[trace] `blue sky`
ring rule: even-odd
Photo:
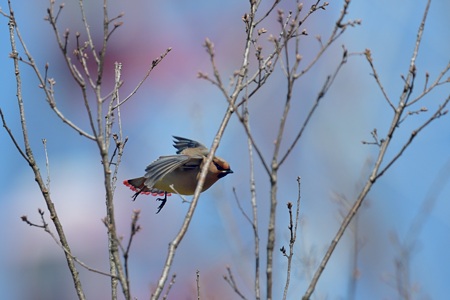
[[[241,64],[244,39],[242,17],[248,6],[247,1],[207,1],[183,2],[171,1],[110,1],[110,17],[124,11],[124,24],[112,37],[107,60],[107,70],[111,72],[115,61],[122,61],[124,83],[121,96],[127,95],[144,75],[151,61],[169,47],[173,49],[131,101],[122,107],[124,134],[129,137],[118,180],[142,175],[146,165],[159,156],[173,153],[171,135],[185,136],[210,145],[227,105],[218,89],[196,77],[199,70],[212,74],[209,59],[202,45],[207,36],[215,45],[218,64],[225,79]],[[288,245],[286,201],[295,201],[297,193],[296,176],[302,176],[302,218],[294,262],[294,272],[289,299],[298,299],[306,289],[311,270],[305,267],[304,260],[319,261],[337,230],[344,205],[335,203],[337,194],[352,202],[357,195],[377,154],[375,146],[362,145],[361,140],[371,140],[370,132],[376,127],[381,137],[386,132],[393,116],[370,74],[371,70],[363,56],[352,56],[321,104],[302,140],[280,170],[278,225],[276,249]],[[358,234],[356,299],[396,299],[395,260],[400,254],[395,239],[403,240],[441,169],[450,158],[449,119],[447,115],[427,127],[391,170],[376,183],[358,217],[335,252],[317,287],[316,298],[348,299],[352,273],[354,234]],[[249,211],[248,158],[244,129],[233,117],[216,154],[228,160],[234,172],[202,195],[190,229],[178,251],[172,271],[177,273],[177,281],[171,293],[172,299],[196,299],[195,272],[200,269],[204,298],[221,299],[235,296],[222,277],[230,265],[244,293],[252,299],[252,232],[236,205],[232,191],[234,187],[244,208]],[[95,144],[82,138],[62,123],[50,110],[32,72],[22,65],[26,111],[33,149],[41,170],[46,170],[41,139],[46,138],[50,162],[51,192],[76,257],[97,268],[107,271],[106,236],[101,220],[105,215],[101,168]],[[7,299],[74,299],[72,286],[62,253],[47,234],[20,221],[22,214],[39,223],[37,209],[45,206],[30,169],[14,148],[5,131],[1,130],[0,212],[4,223],[0,230],[3,245],[0,260],[0,288]],[[347,19],[362,19],[362,25],[348,30],[296,88],[287,127],[284,149],[288,147],[320,87],[339,61],[343,43],[351,54],[370,49],[384,86],[395,103],[404,87],[400,74],[406,74],[425,2],[396,1],[352,1]],[[120,184],[115,194],[119,233],[127,237],[132,209],[141,209],[142,230],[135,239],[130,260],[133,295],[139,299],[147,298],[159,277],[168,244],[177,232],[188,206],[173,195],[161,214],[155,215],[157,204],[152,197],[142,196],[132,203],[131,192]],[[411,259],[411,281],[416,288],[415,296],[439,299],[449,294],[445,279],[450,277],[449,188],[446,182],[420,232],[416,232],[417,244]],[[46,3],[35,1],[23,9],[20,1],[13,1],[21,32],[39,65],[49,62],[51,74],[57,80],[56,93],[60,109],[84,129],[89,128],[79,93],[66,71],[49,24],[45,23]],[[450,45],[448,37],[450,3],[435,0],[431,6],[417,63],[418,91],[423,85],[426,71],[432,81],[449,62]],[[278,67],[276,74],[250,105],[253,133],[266,158],[270,159],[285,92],[286,84]],[[20,137],[12,62],[8,57],[10,51],[7,19],[3,18],[0,29],[0,63],[3,91],[0,105],[12,130]],[[327,10],[316,14],[305,23],[309,35],[302,41],[301,52],[307,60],[317,51],[316,35],[327,37],[341,8],[341,1],[331,1]],[[109,299],[107,278],[80,270],[88,299]],[[257,165],[257,188],[261,227],[267,225],[269,181],[261,166]],[[392,156],[431,112],[408,118],[399,129],[388,156]],[[76,3],[67,3],[61,18],[61,30],[82,31]],[[450,94],[448,85],[439,88],[415,108],[425,106],[431,111]],[[277,279],[274,284],[275,295],[282,295],[286,263],[276,250],[275,255]],[[101,31],[101,6],[87,4],[87,16],[95,36]],[[261,248],[265,250],[266,234],[265,229],[261,233]],[[280,5],[287,12],[293,3],[286,1]],[[268,30],[278,30],[274,22],[268,22]],[[105,85],[110,87],[112,76],[106,76]],[[6,12],[7,2],[1,0],[0,5]]]

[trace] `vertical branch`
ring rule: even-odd
[[[432,121],[443,115],[443,110],[449,101],[450,96],[437,110],[436,113],[432,116],[420,127],[413,132],[410,139],[393,159],[382,169],[380,169],[388,148],[395,132],[399,125],[400,120],[412,91],[414,83],[416,71],[415,63],[422,38],[425,23],[431,0],[428,0],[423,16],[422,21],[419,27],[416,40],[416,44],[411,57],[408,74],[405,80],[404,88],[402,92],[388,131],[385,138],[380,142],[378,156],[372,171],[360,193],[356,201],[342,222],[340,227],[330,245],[312,279],[308,288],[302,299],[309,299],[314,291],[316,285],[338,243],[366,197],[371,188],[377,180],[396,160],[410,144],[413,138],[427,125]],[[372,58],[369,50],[366,50],[366,59],[371,63]]]
[[[251,222],[253,231],[254,241],[255,268],[255,284],[254,282],[255,299],[258,300],[260,299],[260,252],[259,245],[260,241],[258,231],[259,231],[258,224],[258,211],[256,199],[256,188],[254,168],[253,149],[253,145],[251,137],[249,118],[248,105],[248,101],[244,101],[242,108],[243,111],[242,116],[242,121],[244,125],[248,130],[247,138],[249,158],[250,174],[250,190],[251,196],[252,218]]]
[[[247,37],[244,49],[244,55],[240,71],[240,75],[237,80],[235,88],[233,92],[230,96],[227,95],[228,106],[218,130],[208,156],[207,157],[202,168],[194,195],[182,225],[178,233],[174,239],[169,245],[169,249],[164,267],[156,288],[151,297],[152,300],[158,299],[160,296],[168,277],[169,272],[172,265],[177,248],[181,242],[189,227],[191,221],[205,180],[209,165],[211,164],[216,150],[232,115],[235,111],[235,105],[238,97],[244,87],[243,82],[248,72],[249,56],[253,33],[255,29],[253,25],[247,29]],[[260,2],[258,1],[250,1],[250,14],[251,24],[255,24],[254,21],[256,11]],[[206,46],[211,48],[211,51],[213,51],[212,43],[208,43]]]
[[[118,62],[115,66],[116,74],[113,92],[102,98],[102,85],[107,44],[109,37],[122,23],[115,23],[113,29],[109,28],[113,21],[124,16],[120,13],[116,18],[108,19],[108,0],[103,0],[103,36],[101,49],[97,52],[86,14],[83,0],[79,0],[79,7],[84,27],[87,37],[87,43],[81,40],[81,34],[77,32],[76,37],[76,46],[72,53],[68,48],[70,32],[67,28],[62,36],[59,32],[57,22],[64,5],[59,5],[59,9],[55,14],[55,1],[50,0],[46,18],[52,27],[59,48],[70,73],[80,88],[91,129],[93,134],[89,134],[70,121],[57,107],[54,88],[56,81],[48,76],[49,64],[45,64],[45,76],[42,76],[18,29],[10,1],[8,1],[10,14],[0,13],[9,18],[12,52],[11,56],[14,62],[17,86],[17,94],[24,144],[23,150],[7,125],[1,109],[0,113],[4,126],[17,149],[33,170],[37,182],[41,190],[59,237],[61,246],[65,253],[79,299],[85,298],[77,270],[74,265],[78,260],[72,255],[61,224],[50,196],[50,185],[44,183],[31,149],[27,129],[24,105],[21,92],[22,86],[19,67],[19,62],[24,63],[32,68],[39,82],[39,88],[43,89],[48,104],[60,119],[80,134],[96,142],[101,158],[104,176],[106,211],[106,217],[104,221],[107,226],[108,244],[111,284],[111,299],[118,299],[117,287],[120,284],[125,299],[130,300],[129,281],[119,257],[119,245],[120,241],[117,236],[115,220],[113,199],[118,170],[126,141],[123,139],[120,109],[119,89],[121,85],[121,66]],[[135,93],[150,72],[165,56],[170,51],[170,47],[164,55],[154,61],[147,75],[132,93]],[[23,48],[26,58],[20,57],[16,48],[16,37]],[[96,73],[90,70],[89,57],[93,57],[96,68]],[[80,71],[72,62],[71,57],[73,53],[81,66]],[[118,134],[113,134],[115,118],[118,118]],[[110,154],[112,139],[115,143],[115,150]],[[94,101],[88,98],[92,94],[96,97]],[[104,102],[111,97],[108,107]],[[45,148],[46,160],[48,164],[47,152]],[[117,109],[116,116],[113,112]]]
[[[224,279],[230,286],[237,295],[243,300],[247,300],[247,298],[243,295],[238,287],[233,275],[230,267],[228,265],[227,267],[227,271],[228,275],[224,275],[223,277]]]
[[[134,210],[133,212],[130,231],[130,235],[126,248],[123,248],[119,242],[119,246],[121,246],[123,254],[124,262],[125,275],[128,288],[130,289],[129,270],[129,255],[131,247],[132,242],[135,235],[139,232],[141,228],[139,224],[137,224],[140,214],[140,210]]]
[[[117,175],[122,158],[125,145],[129,139],[123,137],[122,125],[121,114],[120,105],[119,107],[120,100],[119,93],[119,89],[122,83],[121,78],[121,72],[122,64],[117,62],[115,64],[115,86],[113,92],[111,101],[109,107],[109,111],[108,115],[113,116],[114,110],[117,109],[117,114],[118,134],[113,134],[113,138],[115,142],[116,148],[110,160],[110,166],[114,165],[114,171],[112,179],[112,186],[113,192],[115,191],[117,179]],[[113,164],[113,159],[117,151],[117,158],[115,163]],[[114,106],[117,105],[117,108]]]
[[[109,258],[111,278],[111,299],[117,299],[117,287],[120,282],[125,299],[130,299],[130,293],[127,279],[120,260],[114,208],[114,184],[115,182],[110,162],[112,158],[109,157],[110,143],[113,137],[112,130],[114,122],[113,105],[114,100],[119,103],[118,96],[119,98],[118,89],[120,85],[120,64],[116,64],[115,69],[116,73],[115,80],[115,85],[112,98],[105,115],[103,111],[103,100],[101,94],[102,82],[107,43],[109,35],[109,22],[107,6],[108,4],[107,0],[103,0],[103,29],[102,46],[99,54],[97,55],[89,24],[87,20],[83,0],[79,0],[79,4],[83,22],[87,35],[89,48],[97,66],[97,74],[95,82],[88,71],[86,63],[82,61],[86,75],[90,82],[95,95],[96,111],[96,125],[94,129],[97,134],[95,139],[100,153],[104,177],[106,216],[105,222],[108,230],[108,240]],[[120,163],[121,156],[124,143],[120,140],[116,140],[116,145],[119,149],[118,162]],[[87,110],[90,111],[90,105],[86,102]],[[116,164],[114,174],[116,174],[118,166]],[[118,135],[122,136],[121,131]]]
[[[151,297],[152,300],[158,299],[160,296],[168,277],[169,272],[173,262],[176,250],[183,239],[189,227],[191,221],[193,217],[206,176],[209,166],[212,162],[216,150],[233,112],[233,107],[237,98],[233,98],[235,99],[229,104],[210,150],[201,170],[196,189],[192,200],[181,227],[179,231],[173,240],[169,245],[169,248],[164,266],[156,288]]]
[[[311,69],[325,51],[345,30],[348,25],[355,26],[360,21],[342,22],[343,17],[346,13],[349,1],[347,1],[331,36],[316,56],[301,72],[297,72],[302,58],[299,52],[299,37],[307,34],[305,29],[300,31],[301,26],[307,18],[317,11],[326,9],[328,2],[319,5],[319,0],[311,7],[304,17],[300,18],[303,5],[297,1],[294,13],[290,12],[286,18],[281,10],[278,11],[278,20],[282,32],[276,37],[270,34],[269,39],[274,45],[274,49],[264,58],[262,54],[262,46],[258,45],[258,37],[267,31],[263,28],[258,30],[258,35],[254,34],[255,27],[272,12],[279,1],[275,1],[273,5],[259,21],[255,21],[255,15],[260,1],[250,1],[250,12],[245,14],[242,19],[244,22],[247,36],[246,45],[244,49],[244,62],[239,70],[234,73],[237,79],[234,85],[234,91],[229,97],[218,70],[215,65],[214,55],[212,44],[208,39],[205,44],[210,58],[214,73],[214,80],[203,73],[199,73],[199,77],[205,79],[218,87],[225,96],[228,102],[232,103],[232,99],[243,90],[252,86],[250,91],[233,110],[243,126],[249,139],[269,177],[270,183],[270,201],[266,262],[266,293],[267,299],[272,299],[273,279],[273,254],[275,243],[275,236],[277,201],[278,170],[295,145],[314,111],[317,105],[313,109],[295,141],[284,156],[280,156],[281,143],[285,132],[286,123],[290,108],[295,81]],[[283,55],[285,64],[281,66],[287,80],[287,93],[285,97],[285,102],[282,114],[280,118],[275,144],[270,165],[267,163],[251,135],[249,124],[236,108],[245,103],[259,90],[273,72],[277,62],[282,60]],[[258,68],[253,75],[247,76],[248,64],[249,46],[254,46]],[[331,76],[327,80],[324,90],[319,94],[321,99],[333,81]],[[290,39],[295,39],[294,55],[295,59],[289,58],[292,54],[289,48]],[[257,286],[259,278],[255,278],[255,293],[258,298]],[[259,259],[257,255],[256,259],[258,268]],[[256,205],[252,205],[255,213],[256,209]],[[255,253],[259,248],[255,246]]]
[[[267,292],[267,298],[272,300],[273,276],[273,255],[275,243],[276,214],[277,206],[278,171],[280,166],[278,157],[288,115],[290,110],[290,106],[294,84],[296,79],[293,75],[295,74],[295,66],[292,70],[289,64],[289,58],[288,43],[290,34],[287,32],[283,23],[283,18],[281,12],[280,14],[279,21],[282,28],[282,36],[284,40],[286,63],[285,69],[287,82],[287,91],[284,108],[280,121],[278,129],[278,133],[275,142],[275,147],[273,152],[270,175],[270,182],[271,186],[270,195],[270,207],[268,231],[267,250],[267,264],[266,268]]]
[[[109,27],[110,21],[108,15],[108,2],[107,0],[103,0],[103,36],[102,45],[99,56],[98,61],[97,87],[98,86],[100,86],[102,82],[103,75],[104,69],[104,64],[107,46],[107,44],[109,36]],[[97,95],[100,96],[102,95]]]
[[[200,294],[200,272],[198,269],[196,272],[196,279],[197,295],[197,299],[199,300],[201,299]]]
[[[104,129],[98,128],[99,133],[97,143],[100,150],[104,175],[104,182],[106,193],[106,206],[107,214],[106,221],[108,225],[108,242],[110,269],[111,274],[117,277],[111,277],[111,287],[112,299],[117,299],[117,286],[120,281],[123,293],[126,299],[131,299],[129,288],[129,282],[122,266],[119,255],[119,250],[116,226],[115,224],[114,199],[114,192],[116,177],[121,160],[125,143],[122,139],[121,123],[120,118],[120,110],[118,110],[119,126],[119,135],[113,135],[112,130],[114,122],[114,115],[113,110],[114,102],[119,103],[119,90],[121,79],[121,64],[115,63],[115,85],[112,98],[109,104],[105,120]],[[110,141],[114,138],[118,152],[117,160],[112,173],[111,166],[112,157],[109,157]],[[97,104],[98,112],[101,116],[103,102],[101,98],[97,98]],[[100,85],[96,90],[97,97],[100,97],[101,93]],[[99,126],[103,126],[102,120],[99,120]],[[100,60],[104,60],[103,55]]]
[[[37,183],[40,189],[51,216],[52,221],[55,227],[61,244],[63,248],[66,259],[72,278],[78,298],[82,300],[85,299],[84,293],[77,269],[67,240],[64,231],[48,189],[43,179],[38,166],[34,158],[33,152],[30,145],[27,125],[26,121],[24,104],[22,94],[22,84],[19,65],[19,57],[16,45],[15,36],[15,29],[17,25],[10,0],[8,0],[8,5],[10,13],[9,18],[9,28],[10,42],[12,51],[12,55],[16,79],[16,92],[19,110],[25,152],[20,151],[27,162],[32,169]],[[10,136],[16,146],[19,146],[14,137],[10,133]],[[3,121],[4,123],[3,114],[2,116]]]
[[[175,284],[176,274],[173,274],[171,279],[168,285],[168,287],[166,293],[164,294],[162,299],[165,300],[166,300],[173,285]]]
[[[287,205],[289,213],[289,229],[290,233],[289,248],[289,255],[287,255],[288,261],[287,274],[285,286],[283,296],[283,300],[287,299],[287,295],[290,283],[291,270],[292,266],[292,260],[294,253],[294,247],[296,239],[300,213],[301,188],[301,178],[299,177],[297,178],[298,186],[298,193],[296,206],[296,210],[295,221],[294,221],[292,213],[292,203],[289,201]],[[281,250],[286,256],[284,247]]]

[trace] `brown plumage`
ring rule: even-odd
[[[209,152],[205,146],[198,142],[177,136],[174,136],[174,146],[177,150],[176,155],[165,156],[161,156],[145,168],[146,174],[142,177],[126,180],[122,182],[136,192],[133,196],[133,201],[140,194],[164,195],[164,198],[156,199],[162,202],[158,209],[157,214],[162,208],[166,202],[168,194],[177,192],[183,195],[190,195],[194,194],[203,164]],[[220,179],[233,172],[230,168],[229,164],[224,160],[215,156],[210,166],[203,185],[202,192],[209,188]],[[169,186],[173,185],[174,189]]]

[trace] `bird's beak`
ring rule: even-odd
[[[222,178],[229,174],[234,173],[231,169],[227,170],[223,170],[220,172],[218,177],[221,178]]]

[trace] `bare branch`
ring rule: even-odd
[[[49,160],[47,150],[47,143],[46,139],[42,139],[42,141],[44,148],[45,158],[46,162],[47,178],[47,184],[46,186],[48,191],[50,192],[50,171]]]
[[[449,110],[445,110],[446,107],[450,100],[450,96],[448,96],[445,100],[439,107],[434,114],[419,127],[411,132],[410,136],[408,140],[401,148],[393,158],[389,161],[385,167],[381,169],[376,177],[378,178],[382,176],[401,156],[404,152],[410,145],[414,139],[419,133],[433,121],[447,114]]]
[[[302,299],[309,299],[314,291],[315,287],[333,252],[344,233],[356,214],[371,188],[380,176],[397,160],[419,132],[432,121],[444,114],[443,109],[450,100],[450,96],[446,99],[433,116],[420,127],[412,133],[410,138],[396,155],[384,169],[381,169],[381,164],[385,156],[395,131],[398,127],[399,122],[413,89],[416,70],[415,62],[418,55],[418,50],[421,42],[425,21],[428,13],[431,0],[429,0],[424,11],[423,18],[418,30],[416,41],[416,45],[411,57],[409,70],[405,82],[404,88],[390,125],[387,135],[381,144],[376,162],[370,175],[360,193],[356,201],[344,219],[339,229],[331,243],[327,251],[313,277],[308,288]]]
[[[139,219],[140,211],[141,210],[134,210],[133,213],[130,231],[130,234],[126,249],[122,248],[124,260],[124,264],[125,274],[127,282],[127,286],[130,287],[129,267],[128,260],[132,242],[135,235],[140,231],[141,227],[137,223]],[[118,244],[121,245],[119,242],[118,240]]]
[[[152,71],[167,55],[172,49],[171,47],[167,48],[163,54],[162,54],[156,59],[152,61],[152,65],[151,66],[144,77],[138,84],[135,88],[125,99],[121,101],[112,108],[114,110],[127,101],[135,94],[149,76]]]
[[[244,56],[241,68],[242,77],[237,78],[236,86],[234,92],[227,98],[228,102],[228,107],[223,118],[208,155],[205,161],[200,174],[195,192],[187,213],[180,229],[173,241],[169,244],[169,248],[165,264],[156,289],[150,298],[153,300],[158,299],[166,282],[170,269],[172,265],[175,253],[178,246],[182,240],[188,229],[194,213],[206,176],[209,166],[212,162],[214,155],[230,119],[234,111],[234,107],[238,97],[243,88],[242,86],[243,80],[248,72],[249,54],[251,43],[251,38],[253,34],[254,28],[249,28],[247,35],[246,44],[244,48]],[[252,2],[250,6],[252,17],[257,9],[256,3]]]
[[[167,291],[166,292],[163,297],[162,300],[166,300],[173,285],[174,285],[176,277],[176,274],[173,274],[171,279],[168,285]]]
[[[417,96],[413,99],[409,101],[407,105],[410,106],[414,104],[425,96],[427,95],[434,89],[438,86],[450,83],[450,77],[446,78],[442,78],[450,71],[450,60],[449,62],[443,69],[431,85],[427,87],[428,79],[429,79],[429,75],[430,74],[426,73],[426,80],[424,90]]]
[[[243,122],[245,127],[247,131],[247,140],[249,157],[250,179],[250,189],[251,199],[250,201],[252,209],[252,219],[247,215],[240,205],[234,188],[233,189],[239,207],[241,211],[249,222],[252,227],[253,231],[254,242],[255,276],[254,288],[255,294],[255,299],[259,300],[261,296],[260,281],[260,254],[259,245],[260,241],[259,237],[258,218],[258,212],[256,194],[256,188],[254,167],[253,152],[253,145],[252,136],[250,130],[250,124],[249,120],[250,116],[248,110],[248,103],[249,102],[245,101],[242,107],[242,117],[237,110],[236,112],[240,121]],[[268,173],[269,171],[266,165]]]
[[[286,257],[287,255],[288,261],[287,274],[283,297],[284,300],[287,299],[287,295],[290,283],[291,272],[293,255],[294,255],[294,246],[296,241],[297,233],[297,229],[299,221],[300,210],[301,190],[301,178],[299,177],[297,178],[298,186],[298,193],[296,207],[296,211],[295,220],[293,219],[292,208],[293,204],[290,202],[287,203],[287,206],[289,214],[289,226],[288,228],[290,233],[289,248],[289,253],[290,254],[286,255],[286,251],[282,251]]]
[[[245,300],[247,299],[240,291],[234,279],[234,277],[229,266],[226,267],[228,274],[228,276],[226,275],[223,276],[224,280],[228,283],[233,290],[241,299]]]
[[[236,190],[233,186],[233,194],[235,198],[237,204],[240,211],[244,217],[252,226],[253,228],[253,222],[248,215],[244,210],[240,203],[240,202],[236,193]]]
[[[255,26],[257,26],[264,20],[269,16],[279,3],[282,0],[274,0],[274,2],[271,7],[264,15],[264,16],[259,19],[259,20],[255,22]]]
[[[379,147],[381,147],[382,142],[384,142],[384,140],[382,138],[381,141],[378,137],[378,132],[376,128],[371,132],[371,133],[373,140],[373,142],[362,141],[362,144],[369,145],[375,145]]]
[[[23,39],[19,29],[14,19],[13,23],[15,24],[14,29],[21,44],[27,57],[29,64],[32,68],[36,75],[39,81],[41,89],[42,88],[46,96],[46,99],[50,107],[61,120],[61,121],[69,126],[81,135],[86,137],[94,141],[96,137],[86,132],[77,126],[71,121],[57,108],[56,103],[53,97],[52,87],[47,88],[46,84],[47,82],[41,74],[37,65],[36,64]],[[71,67],[70,69],[74,78],[78,78],[76,74]],[[66,63],[70,63],[70,60]],[[46,65],[46,69],[49,67]],[[14,53],[19,54],[16,52],[12,52]]]
[[[61,223],[60,223],[58,215],[41,175],[39,168],[34,158],[33,152],[31,148],[28,134],[28,130],[25,115],[25,110],[22,95],[22,84],[17,47],[16,48],[15,31],[21,41],[17,28],[17,24],[10,0],[8,0],[9,13],[9,28],[10,42],[12,50],[14,67],[16,79],[16,92],[19,109],[19,116],[21,123],[25,153],[19,151],[25,159],[33,171],[37,183],[45,200],[47,206],[58,234],[59,240],[64,250],[66,261],[70,270],[78,298],[81,300],[85,299],[84,291],[81,284],[76,266],[70,249]],[[20,149],[14,139],[13,141],[18,149]],[[25,49],[25,46],[22,40],[21,42]]]
[[[3,126],[7,132],[11,140],[18,151],[23,158],[28,162],[28,158],[26,154],[22,149],[11,130],[8,126],[5,119],[3,112],[0,107],[0,114],[2,121]]]
[[[158,299],[163,289],[168,276],[168,274],[172,265],[176,250],[183,239],[188,229],[196,208],[209,166],[212,162],[213,157],[232,114],[233,110],[232,108],[236,99],[236,98],[230,103],[211,147],[208,155],[202,167],[195,192],[181,227],[178,233],[169,245],[169,248],[165,264],[156,289],[152,294],[151,299]]]
[[[251,133],[250,125],[248,121],[244,120],[249,117],[245,115],[249,113],[247,112],[247,108],[244,108],[244,111],[242,116],[237,109],[235,105],[234,110],[236,115],[241,123],[244,127],[245,132],[246,130],[247,137],[252,146],[256,152],[264,168],[268,175],[270,175],[270,169],[268,164],[264,158],[262,152],[259,147],[256,143]],[[248,101],[244,101],[245,105],[247,105]]]
[[[199,300],[201,299],[200,294],[200,272],[198,269],[196,272],[196,279],[197,295],[197,299]]]
[[[314,104],[310,110],[297,135],[289,148],[279,162],[279,165],[283,164],[302,136],[306,128],[319,105],[320,102],[324,97],[333,83],[340,71],[343,66],[347,61],[347,50],[343,47],[343,54],[340,62],[338,66],[336,67],[335,72],[327,77],[322,87],[315,100]]]
[[[373,59],[371,53],[372,52],[368,49],[366,49],[365,54],[365,56],[367,60],[368,61],[373,73],[372,74],[375,79],[377,84],[385,99],[394,112],[395,111],[395,107],[394,105],[387,94],[382,83],[381,82],[380,78],[373,63]]]
[[[108,273],[104,272],[88,266],[88,265],[83,262],[76,257],[58,241],[58,239],[54,234],[49,228],[48,224],[45,220],[44,215],[44,211],[40,209],[38,209],[39,214],[40,214],[42,225],[36,224],[30,221],[29,221],[27,216],[23,216],[22,215],[21,220],[30,226],[44,229],[45,232],[49,234],[58,246],[77,263],[82,267],[89,271],[102,275],[109,277],[112,277],[112,275]]]

